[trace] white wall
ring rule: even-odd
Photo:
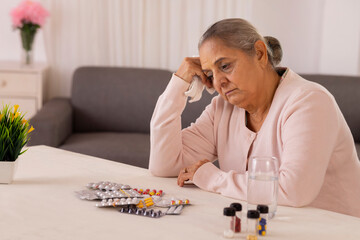
[[[254,0],[253,5],[252,22],[259,30],[264,35],[270,35],[279,39],[282,45],[284,53],[282,64],[290,67],[294,70],[301,73],[318,73],[331,74],[360,75],[360,0],[300,0]]]
[[[0,3],[0,60],[7,60],[20,61],[21,55],[21,42],[19,30],[15,30],[12,28],[12,24],[10,15],[10,11],[15,7],[22,1],[18,0],[1,0]],[[37,34],[35,38],[34,51],[34,59],[38,61],[45,62],[46,58],[43,35],[41,28]]]
[[[360,75],[360,0],[248,0],[249,5],[244,16],[254,24],[263,35],[270,35],[278,38],[282,45],[284,53],[282,65],[287,66],[300,73],[320,73],[354,75]],[[11,60],[20,61],[21,47],[19,31],[13,31],[9,11],[18,4],[21,0],[0,0],[0,60]],[[181,32],[187,34],[186,40],[180,50],[169,45],[164,47],[160,53],[154,52],[155,49],[145,49],[147,55],[164,55],[166,51],[177,53],[177,57],[172,57],[167,60],[172,69],[182,59],[178,56],[179,51],[190,52],[195,52],[199,36],[198,32],[205,31],[195,28],[191,29],[182,29],[178,32],[172,31],[171,37],[164,32],[159,32],[158,36],[176,39]],[[51,83],[51,96],[68,96],[70,92],[71,80],[70,73],[66,73],[64,78],[54,79],[49,79]],[[230,1],[223,1],[223,10],[215,9],[200,13],[206,19],[212,19],[215,15],[231,17],[234,13],[230,5],[235,3]],[[47,61],[42,30],[39,30],[35,40],[35,61]],[[155,28],[150,28],[146,25],[142,34],[145,35],[146,44],[153,44],[160,39],[148,34],[152,31],[160,31]],[[139,63],[131,63],[133,67],[141,66],[160,67],[164,65],[158,57],[152,60]],[[199,19],[194,12],[187,12],[186,15],[191,17],[187,18],[187,23],[183,25],[188,27],[190,22],[192,26],[200,26]],[[161,21],[169,21],[172,16],[171,21],[179,21],[175,17],[179,10],[174,3],[174,13],[161,16]],[[148,26],[162,24],[155,18],[159,16],[146,16]],[[218,0],[192,0],[193,4],[213,4]],[[146,0],[146,7],[152,8],[151,2],[156,0]],[[170,4],[170,0],[160,0],[164,4]],[[129,20],[137,17],[127,13]],[[59,2],[54,0],[45,1],[55,4]],[[131,36],[125,36],[131,44]],[[75,24],[80,21],[67,20]],[[51,12],[55,16],[58,12]],[[81,55],[76,58],[81,59]]]
[[[347,0],[343,1],[335,0],[328,0],[324,10],[324,19],[322,31],[323,44],[321,46],[320,57],[321,55],[319,72],[327,72],[331,74],[335,74],[340,73],[354,75],[360,75],[360,0]]]
[[[321,28],[322,12],[324,1],[315,0],[304,0],[300,1],[292,0],[279,0],[263,1],[254,1],[252,22],[263,35],[268,35],[278,38],[282,46],[284,55],[282,65],[287,66],[298,72],[314,73],[319,72],[319,66],[320,58],[319,53],[321,41]]]

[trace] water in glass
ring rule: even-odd
[[[248,178],[247,201],[247,206],[248,210],[256,210],[258,204],[268,205],[269,209],[269,219],[274,218],[277,208],[278,182],[278,160],[274,157],[252,157],[249,162]]]

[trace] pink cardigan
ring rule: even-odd
[[[247,156],[274,156],[278,158],[280,163],[279,176],[279,187],[278,204],[296,207],[308,205],[337,212],[360,217],[360,166],[351,132],[339,108],[332,95],[322,86],[304,79],[292,71],[288,69],[276,92],[269,112],[259,132],[253,132],[245,126],[245,110],[232,105],[225,101],[219,96],[214,97],[199,118],[189,127],[182,130],[181,123],[181,115],[186,105],[187,98],[184,94],[190,84],[173,75],[164,93],[159,98],[151,122],[151,148],[149,169],[155,176],[177,176],[181,169],[203,159],[214,161],[218,158],[220,169],[210,163],[203,164],[195,173],[193,181],[197,186],[205,190],[247,201]]]

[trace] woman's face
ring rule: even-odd
[[[225,100],[234,105],[242,108],[246,108],[252,105],[252,101],[256,100],[257,96],[261,93],[263,74],[263,69],[261,66],[259,54],[254,54],[254,56],[249,56],[240,50],[234,48],[230,48],[224,45],[222,41],[218,39],[209,39],[204,42],[199,49],[201,65],[204,73],[213,84],[213,85],[216,90]]]

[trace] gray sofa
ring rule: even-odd
[[[35,128],[28,146],[42,144],[133,165],[147,168],[150,149],[149,129],[151,116],[158,98],[167,85],[172,73],[166,70],[111,67],[81,67],[76,70],[73,76],[72,94],[70,98],[55,98],[48,102],[44,106],[31,120]],[[360,112],[356,107],[360,100],[360,77],[329,76],[321,75],[302,75],[308,79],[320,83],[328,89],[335,97],[350,127],[357,145],[358,154],[360,151]],[[213,96],[204,91],[202,99],[198,102],[188,104],[182,116],[182,127],[186,127],[197,118],[210,102]]]
[[[36,130],[32,132],[31,138],[28,144],[29,146],[42,144],[124,163],[147,168],[150,150],[150,121],[157,99],[165,89],[171,77],[172,73],[166,70],[131,68],[101,67],[81,67],[74,72],[71,98],[56,98],[49,101],[44,106],[31,120]],[[186,127],[198,117],[206,106],[210,103],[212,96],[206,92],[200,101],[187,105],[182,120],[182,126]]]

